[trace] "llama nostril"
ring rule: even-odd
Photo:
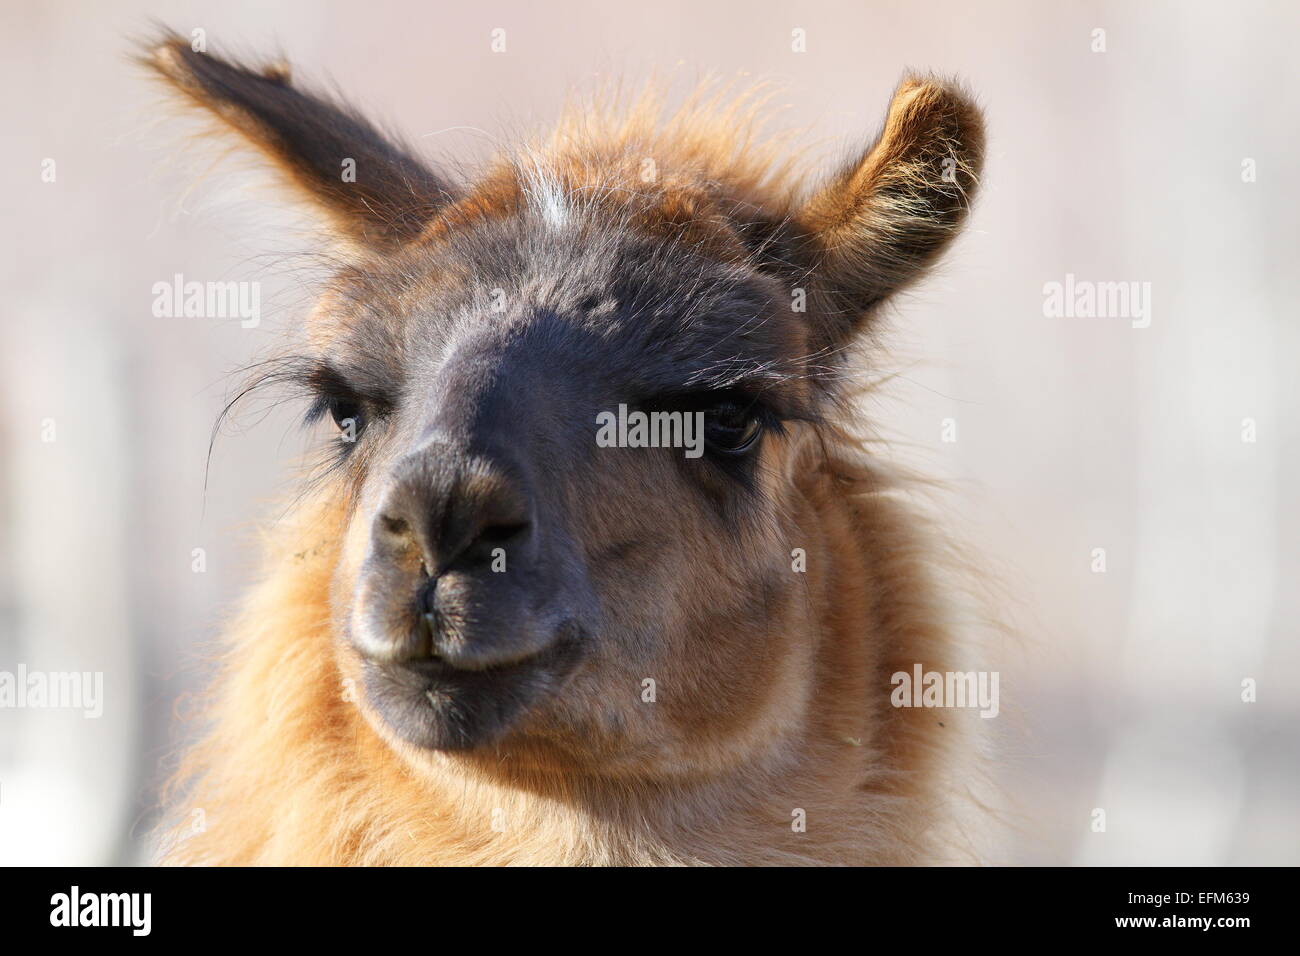
[[[430,568],[432,563],[420,536],[407,520],[390,512],[381,512],[377,517],[374,524],[374,543],[387,561],[405,564],[418,555],[420,576],[427,579],[431,575]]]
[[[382,513],[379,517],[379,526],[392,543],[402,543],[411,540],[413,536],[409,524],[405,519]]]
[[[394,468],[392,480],[374,520],[373,541],[379,565],[414,573],[419,561],[422,580],[438,579],[449,571],[475,571],[494,563],[493,570],[505,570],[498,561],[504,548],[507,561],[517,556],[511,551],[533,550],[533,500],[526,483],[501,462],[472,457],[443,445],[432,445],[406,456]]]
[[[527,521],[492,524],[483,527],[454,559],[454,563],[458,565],[477,564],[490,562],[501,552],[508,554],[510,548],[524,540],[531,528]]]
[[[481,530],[474,543],[480,543],[488,545],[502,545],[507,544],[527,533],[530,526],[527,522],[491,525]]]

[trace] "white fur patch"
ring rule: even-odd
[[[563,185],[555,178],[543,169],[534,167],[525,172],[525,190],[532,205],[548,225],[557,229],[563,228],[571,221],[573,211],[570,199]]]

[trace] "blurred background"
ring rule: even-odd
[[[161,768],[180,742],[174,715],[209,674],[203,653],[256,568],[256,524],[275,522],[293,465],[308,445],[291,407],[245,416],[216,443],[204,487],[210,430],[242,367],[273,350],[310,304],[310,239],[268,191],[244,191],[238,162],[211,167],[182,151],[158,93],[128,61],[131,41],[158,20],[187,35],[201,28],[213,52],[285,52],[305,80],[328,81],[432,156],[482,162],[503,139],[552,119],[567,95],[609,75],[748,75],[781,84],[779,125],[808,127],[806,165],[811,177],[869,141],[906,66],[961,75],[988,109],[990,151],[982,196],[968,231],[938,274],[898,303],[880,372],[898,374],[873,413],[913,464],[951,483],[951,520],[1007,595],[1003,611],[1021,638],[989,649],[982,668],[1002,673],[992,769],[1011,823],[998,858],[1032,864],[1300,864],[1300,507],[1298,322],[1300,87],[1293,48],[1300,8],[1287,2],[923,3],[660,0],[652,4],[484,2],[6,2],[0,10],[0,88],[4,88],[0,254],[0,670],[102,673],[102,716],[70,709],[0,706],[0,863],[142,863]],[[153,285],[181,273],[188,281],[260,281],[262,321],[155,317]],[[1045,285],[1075,281],[1150,283],[1150,320],[1045,316]]]

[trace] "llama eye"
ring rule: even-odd
[[[359,403],[351,399],[339,398],[329,399],[328,408],[331,417],[343,436],[344,440],[354,440],[364,427],[364,413]]]
[[[705,439],[711,448],[722,453],[737,455],[749,451],[756,443],[763,429],[761,417],[753,407],[733,402],[727,402],[705,411]]]

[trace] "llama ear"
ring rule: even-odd
[[[272,162],[279,172],[325,215],[340,237],[369,247],[393,245],[416,237],[437,209],[450,198],[446,185],[431,171],[351,109],[293,87],[286,65],[255,70],[193,50],[187,41],[169,30],[159,41],[149,44],[140,59],[189,102],[210,112],[224,128],[239,135]]]
[[[832,314],[841,317],[832,334],[842,337],[860,324],[873,309],[921,275],[957,235],[968,212],[982,166],[984,149],[983,119],[979,108],[955,85],[932,79],[907,76],[894,93],[883,129],[872,147],[811,198],[796,219],[809,244],[813,271]]]

